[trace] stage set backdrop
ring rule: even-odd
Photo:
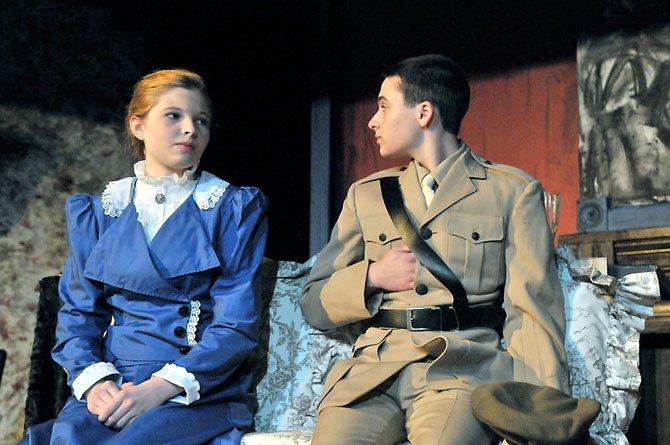
[[[578,47],[581,129],[580,136],[581,198],[606,196],[621,203],[632,204],[648,204],[655,201],[667,201],[670,197],[670,80],[670,27],[653,32],[630,36],[613,35],[605,38],[586,41]]]
[[[539,178],[547,190],[561,192],[562,202],[558,234],[576,231],[576,204],[579,199],[605,196],[635,202],[664,201],[670,196],[667,171],[670,128],[668,96],[670,77],[668,49],[670,30],[666,29],[632,36],[612,36],[580,43],[576,58],[472,79],[472,106],[462,128],[462,137],[481,155],[493,161],[519,166]],[[0,391],[0,444],[13,444],[22,433],[23,415],[37,300],[36,285],[42,277],[60,272],[67,254],[62,212],[65,197],[79,190],[101,190],[108,180],[123,176],[132,161],[129,154],[121,149],[124,131],[120,125],[107,125],[72,115],[0,103],[0,146],[3,159],[0,165],[0,282],[0,348],[9,351]],[[399,163],[380,159],[367,123],[376,105],[371,93],[371,100],[341,105],[335,114],[338,130],[334,139],[334,208],[339,209],[349,183],[377,170]],[[103,49],[117,61],[131,60],[138,49],[116,43],[111,34],[89,32],[103,37],[91,44]],[[122,63],[117,66],[91,66],[91,77],[104,78],[106,83],[137,77],[136,68]],[[59,68],[57,82],[68,79],[68,60],[56,60],[53,54],[32,49],[34,67],[44,69],[44,60],[50,60]],[[58,17],[60,22],[80,27],[97,21],[73,15]],[[14,44],[23,33],[13,32]],[[20,21],[5,28],[17,30]],[[6,147],[24,147],[12,151]],[[106,165],[101,175],[99,165]]]

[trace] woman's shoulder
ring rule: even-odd
[[[132,199],[133,192],[132,188],[136,178],[134,177],[128,177],[109,182],[102,193],[94,196],[99,197],[105,215],[118,218],[128,205]]]
[[[94,194],[76,194],[72,195],[67,198],[65,207],[68,214],[80,214],[88,211],[105,215],[115,217],[119,216],[127,206],[130,201],[132,193],[131,191],[134,178],[130,177],[114,181],[110,181],[106,186],[103,192]]]
[[[214,208],[219,202],[230,186],[228,182],[206,171],[202,171],[198,182],[193,193],[193,198],[198,206],[202,210],[208,210]]]
[[[96,195],[86,194],[77,194],[67,197],[65,204],[66,219],[70,220],[74,217],[80,217],[88,213],[93,214],[96,200]]]
[[[251,186],[236,186],[204,170],[193,194],[194,199],[201,210],[207,210],[215,208],[225,201],[236,207],[246,207],[251,205],[265,207],[267,202],[267,197],[259,188]]]

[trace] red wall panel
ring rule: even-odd
[[[562,201],[558,233],[574,233],[576,229],[576,203],[579,197],[579,172],[578,137],[579,120],[576,61],[572,60],[545,66],[534,67],[471,81],[472,91],[471,107],[462,125],[461,133],[465,141],[482,155],[492,161],[516,166],[530,173],[541,181],[546,190],[560,192]]]

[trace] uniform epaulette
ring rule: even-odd
[[[404,166],[398,166],[376,172],[368,176],[357,181],[357,184],[360,184],[380,179],[384,177],[395,177],[399,176],[408,167]]]
[[[483,158],[473,152],[472,153],[473,158],[486,169],[494,170],[503,173],[512,175],[517,176],[527,181],[531,181],[535,179],[532,175],[521,169],[516,167],[504,164],[499,164]]]

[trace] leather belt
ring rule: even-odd
[[[370,319],[369,326],[377,327],[406,329],[410,331],[440,331],[461,330],[476,327],[488,327],[500,331],[505,319],[505,312],[500,306],[472,307],[467,311],[467,319],[459,318],[452,306],[446,305],[444,306],[434,306],[400,309],[380,309],[376,315]]]

